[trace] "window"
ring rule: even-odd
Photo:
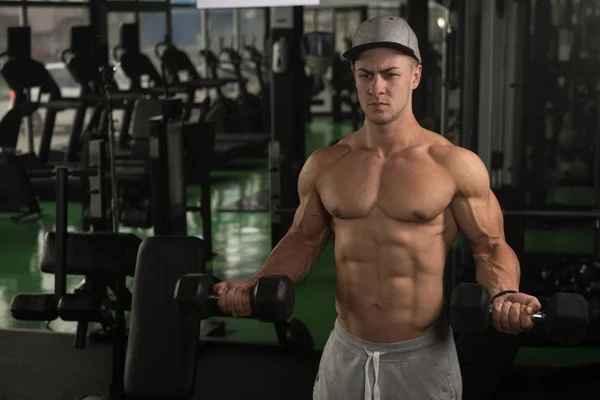
[[[265,9],[241,9],[239,14],[240,28],[240,43],[243,48],[246,45],[251,45],[255,47],[260,51],[264,51],[265,25]]]
[[[333,16],[334,14],[333,9],[317,9],[317,25],[315,28],[316,31],[329,32],[333,32]]]
[[[0,10],[0,31],[0,53],[6,52],[7,47],[7,27],[16,26],[20,25],[21,7],[2,7]],[[3,79],[0,76],[0,117],[8,108],[8,104],[10,97],[10,90]]]
[[[61,53],[70,47],[71,39],[71,26],[89,25],[89,9],[81,7],[62,7],[58,8],[44,7],[30,7],[27,9],[28,17],[28,23],[32,28],[31,38],[32,58],[44,63],[49,63],[61,61]]]
[[[146,55],[151,59],[158,71],[160,71],[160,60],[156,57],[155,50],[156,44],[164,42],[166,34],[166,13],[160,12],[145,12],[139,14],[140,30],[140,51]]]
[[[304,24],[303,28],[305,33],[312,32],[318,29],[316,27],[316,22],[315,20],[317,9],[313,7],[304,7],[303,18],[303,24]]]
[[[113,50],[116,46],[120,44],[120,29],[123,24],[130,23],[135,23],[136,19],[134,13],[115,12],[108,13],[108,19],[107,23],[108,27],[108,42],[110,58],[112,60],[114,60],[113,54]]]
[[[209,49],[213,51],[218,57],[223,47],[231,47],[233,42],[233,10],[229,9],[212,9],[207,11]]]
[[[202,48],[203,44],[202,15],[201,10],[197,9],[181,8],[172,8],[171,13],[172,39],[172,43],[187,54],[191,61],[195,64],[197,68],[204,64],[199,52]]]
[[[388,6],[382,5],[384,6],[369,7],[368,14],[368,18],[373,18],[379,16],[400,16],[400,4],[397,6]]]
[[[88,2],[88,0],[37,0],[40,1],[45,1],[50,3],[53,2],[70,2],[77,3]]]
[[[240,42],[241,47],[240,52],[243,59],[249,60],[243,68],[245,72],[244,76],[248,79],[247,88],[252,94],[258,94],[262,89],[259,82],[258,75],[260,70],[264,82],[267,77],[268,68],[264,65],[266,64],[264,52],[265,25],[266,21],[264,9],[241,9],[239,14]],[[260,66],[253,62],[253,58],[251,53],[246,51],[245,46],[250,46],[255,48],[261,54],[262,58]]]
[[[342,9],[335,12],[335,17],[336,21],[335,28],[335,45],[336,51],[343,52],[349,48],[348,40],[352,40],[354,34],[361,21],[360,11],[347,11]]]

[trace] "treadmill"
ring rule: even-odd
[[[214,54],[208,50],[200,52],[206,59],[211,71],[211,77],[207,79],[201,78],[195,67],[186,53],[173,45],[163,42],[156,45],[155,51],[161,62],[163,73],[163,78],[166,84],[188,87],[189,92],[195,93],[196,90],[213,88],[217,90],[218,96],[222,95],[220,89],[223,85],[231,83],[243,83],[244,79],[240,77],[234,78],[219,78],[217,74],[218,60]],[[263,156],[266,152],[270,138],[270,134],[260,133],[233,133],[223,132],[223,128],[217,128],[215,140],[213,159],[213,168],[218,169],[226,166],[236,158],[251,156]],[[223,121],[226,110],[222,107],[214,107],[211,98],[207,96],[200,106],[199,121]],[[182,82],[179,75],[187,75],[188,79]]]

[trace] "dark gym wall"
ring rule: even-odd
[[[414,31],[419,41],[419,45],[424,65],[420,87],[413,93],[413,111],[417,120],[423,120],[424,118],[433,114],[431,107],[432,101],[427,99],[428,93],[432,93],[434,89],[432,80],[435,71],[432,67],[435,63],[434,57],[431,57],[428,47],[429,27],[429,6],[427,1],[417,0],[409,0],[406,9],[406,17]]]

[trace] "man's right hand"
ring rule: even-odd
[[[218,297],[218,305],[223,313],[235,317],[251,316],[252,312],[250,299],[251,293],[256,284],[256,280],[231,280],[221,282],[213,286],[213,291]]]

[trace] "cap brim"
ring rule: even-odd
[[[370,43],[359,45],[352,48],[343,53],[343,57],[351,62],[355,62],[359,55],[363,52],[371,49],[378,48],[390,48],[398,50],[416,59],[420,63],[421,61],[416,56],[413,50],[406,46],[393,42],[374,42]]]

